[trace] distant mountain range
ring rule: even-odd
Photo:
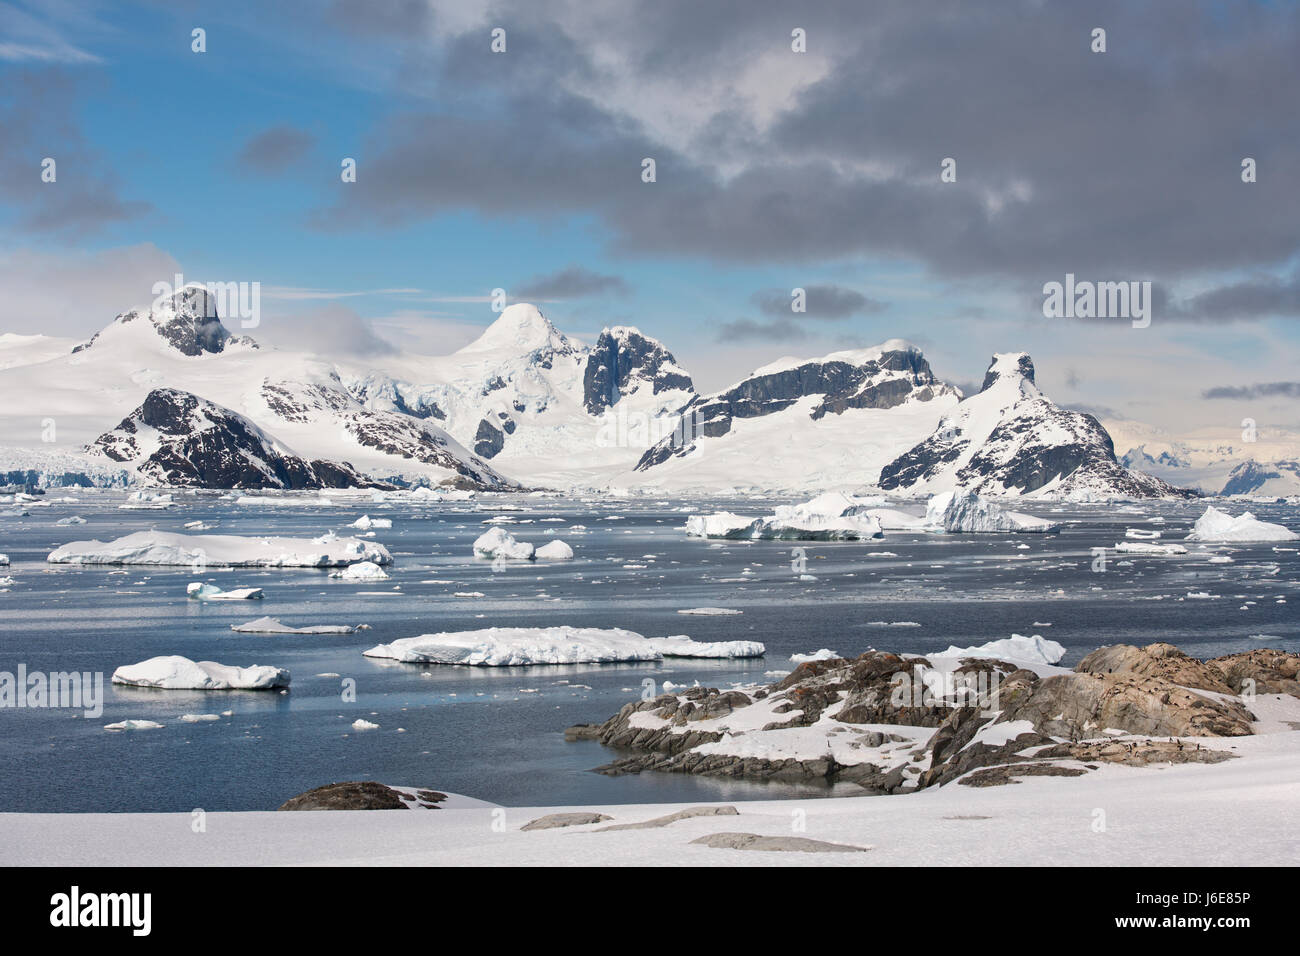
[[[45,483],[146,484],[204,488],[305,488],[428,484],[480,489],[641,487],[676,492],[747,488],[809,490],[832,487],[877,488],[905,497],[961,488],[999,496],[1030,495],[1085,499],[1176,495],[1174,485],[1116,459],[1111,439],[1096,417],[1060,408],[1038,390],[1028,354],[995,354],[979,393],[969,396],[936,378],[921,351],[901,340],[809,359],[781,359],[718,392],[702,395],[665,345],[631,327],[606,328],[591,347],[564,335],[532,304],[509,305],[476,341],[447,356],[400,355],[376,367],[364,361],[326,361],[307,352],[267,349],[225,328],[206,289],[189,286],[149,310],[125,312],[86,342],[65,348],[42,336],[0,336],[0,478]],[[1238,475],[1240,487],[1273,480],[1266,469]]]

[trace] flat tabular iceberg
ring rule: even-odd
[[[130,534],[105,543],[97,540],[71,542],[52,551],[47,558],[49,563],[106,565],[213,566],[248,567],[341,567],[364,559],[385,565],[393,562],[390,553],[380,544],[329,534],[313,539],[278,537],[247,537],[231,535],[186,535],[152,530]]]
[[[482,558],[493,559],[499,558],[507,560],[533,560],[535,556],[533,544],[520,542],[502,528],[494,527],[474,541],[473,548],[475,556]]]
[[[1055,664],[1064,657],[1066,650],[1060,643],[1045,639],[1038,635],[1028,636],[1014,634],[1009,638],[995,640],[981,645],[963,648],[951,646],[945,651],[927,656],[936,657],[966,657],[1004,659],[1015,662],[1028,662],[1044,664]]]
[[[928,523],[950,533],[1044,533],[1059,530],[1059,524],[1019,512],[1005,510],[991,501],[974,493],[944,492],[931,498],[927,505],[926,519]]]
[[[630,630],[558,626],[535,628],[500,627],[458,632],[436,633],[401,639],[386,645],[379,645],[364,652],[366,656],[415,663],[457,664],[483,666],[522,666],[540,664],[607,663],[661,660],[664,656],[725,658],[761,656],[764,652],[763,644],[750,641],[720,642],[695,642],[684,636],[650,639]]]
[[[1192,533],[1184,540],[1218,542],[1252,542],[1293,540],[1300,536],[1280,524],[1259,521],[1248,511],[1238,517],[1234,517],[1212,506],[1207,506],[1205,513],[1196,521]]]
[[[1163,554],[1174,555],[1187,553],[1187,548],[1177,544],[1160,544],[1130,541],[1116,543],[1114,550],[1120,553],[1145,554]]]
[[[288,670],[267,666],[236,667],[209,661],[196,662],[182,656],[173,655],[155,657],[133,665],[126,665],[115,669],[111,679],[114,684],[163,689],[219,690],[244,689],[253,690],[287,687],[291,681]]]

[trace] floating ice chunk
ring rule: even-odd
[[[538,664],[598,663],[661,660],[663,655],[651,642],[636,632],[615,628],[607,629],[558,626],[554,627],[524,628],[501,627],[467,631],[435,633],[400,639],[390,644],[376,646],[364,652],[365,656],[417,663],[456,664],[483,666],[522,666]]]
[[[379,725],[361,718],[357,718],[351,725],[353,729],[360,731],[379,729]]]
[[[211,722],[220,720],[220,715],[216,714],[184,714],[178,720],[189,723]]]
[[[649,643],[665,657],[696,658],[748,658],[765,656],[765,645],[760,642],[743,640],[715,642],[698,642],[685,635],[677,635],[668,637],[648,639]]]
[[[800,664],[810,662],[839,659],[840,655],[836,652],[825,648],[823,648],[815,652],[809,653],[796,653],[791,655],[790,660],[796,664]]]
[[[5,567],[9,566],[10,562],[9,556],[6,554],[0,553],[0,567]]]
[[[533,544],[518,541],[501,527],[493,527],[474,542],[473,549],[475,556],[488,559],[525,560],[533,560],[535,556]]]
[[[1255,518],[1250,512],[1245,512],[1236,518],[1212,506],[1207,506],[1205,513],[1196,521],[1192,531],[1185,540],[1223,542],[1286,541],[1300,537],[1281,524],[1265,522]]]
[[[108,542],[95,540],[72,542],[50,552],[47,562],[69,564],[262,567],[326,567],[341,566],[364,560],[386,565],[392,562],[391,555],[382,545],[354,538],[326,535],[313,539],[278,537],[249,537],[230,535],[188,535],[151,530],[129,534]]]
[[[679,609],[676,613],[687,615],[712,616],[741,615],[743,611],[735,609],[716,607],[699,607],[688,609]]]
[[[728,512],[718,512],[710,514],[689,516],[683,529],[688,536],[710,538],[737,539],[750,539],[758,519],[741,516]]]
[[[557,539],[535,550],[535,557],[544,560],[571,560],[574,556],[574,551],[567,543]]]
[[[195,520],[183,523],[183,528],[189,530],[199,530],[197,531],[211,530],[215,525],[209,524],[201,520]]]
[[[388,579],[389,575],[377,564],[371,561],[362,561],[349,565],[342,569],[330,573],[330,577],[348,581],[357,581],[368,582]]]
[[[990,500],[974,493],[950,492],[935,495],[927,503],[926,522],[950,533],[1045,533],[1059,530],[1059,524],[1019,512],[1005,510]]]
[[[1176,555],[1187,553],[1187,548],[1177,544],[1157,544],[1141,542],[1127,541],[1115,544],[1114,550],[1119,553],[1146,554],[1153,555],[1157,554]]]
[[[139,730],[162,729],[164,725],[154,721],[143,719],[128,719],[118,722],[104,725],[104,730],[115,731],[130,731]]]
[[[267,616],[259,618],[245,623],[231,626],[231,630],[240,633],[271,634],[351,634],[356,632],[359,628],[343,625],[318,625],[302,627],[294,627],[284,624],[277,618]]]
[[[214,585],[200,582],[192,582],[187,587],[187,596],[192,599],[209,601],[248,600],[259,600],[264,598],[263,588],[245,588],[226,591]]]
[[[1159,539],[1161,536],[1161,531],[1152,529],[1138,529],[1130,528],[1125,531],[1126,538],[1132,539],[1149,540]]]
[[[945,651],[927,656],[938,657],[962,657],[991,658],[1045,664],[1057,664],[1064,656],[1067,650],[1060,643],[1043,638],[1039,635],[1027,636],[1014,634],[1009,638],[995,640],[981,645],[963,648],[951,646]]]
[[[154,657],[142,662],[117,668],[112,675],[112,683],[131,686],[165,689],[226,690],[235,689],[268,689],[286,687],[290,684],[290,674],[286,670],[269,666],[236,667],[209,661],[196,662],[182,656],[173,655]]]
[[[356,528],[360,530],[383,529],[392,529],[392,520],[387,518],[372,518],[368,515],[364,515],[350,524],[350,527]]]
[[[72,515],[56,520],[56,526],[73,526],[87,523],[85,518],[77,515]]]
[[[156,494],[143,491],[137,491],[129,495],[124,503],[118,506],[121,510],[161,510],[173,507],[175,503],[171,494],[167,493]]]

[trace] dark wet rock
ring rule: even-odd
[[[298,795],[278,807],[281,811],[317,810],[384,810],[407,809],[408,796],[397,790],[375,781],[330,783]]]

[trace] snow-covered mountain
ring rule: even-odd
[[[1110,436],[1094,416],[1061,408],[1041,393],[1035,383],[1033,362],[1025,352],[996,353],[988,367],[980,392],[963,400],[939,421],[932,434],[881,468],[878,485],[884,490],[920,494],[937,493],[957,488],[986,495],[1036,494],[1084,498],[1121,496],[1152,497],[1176,494],[1177,490],[1159,479],[1123,468],[1116,460]]]
[[[683,411],[679,426],[646,451],[632,473],[619,479],[625,483],[677,489],[718,488],[737,485],[776,488],[811,488],[860,485],[874,482],[881,467],[913,444],[961,399],[959,390],[936,379],[920,350],[899,339],[871,348],[838,352],[814,359],[785,358],[761,368],[728,389],[694,398]]]
[[[1300,460],[1300,433],[1274,425],[1255,425],[1252,419],[1226,415],[1226,422],[1174,437],[1142,423],[1125,420],[1105,420],[1104,425],[1115,441],[1116,447],[1129,449],[1120,459],[1121,464],[1160,478],[1180,487],[1190,487],[1211,495],[1233,495],[1284,496],[1300,494],[1300,483],[1296,462]]]
[[[1238,495],[1271,496],[1300,496],[1300,462],[1294,459],[1269,462],[1259,462],[1252,459],[1235,466],[1218,493],[1225,496]]]

